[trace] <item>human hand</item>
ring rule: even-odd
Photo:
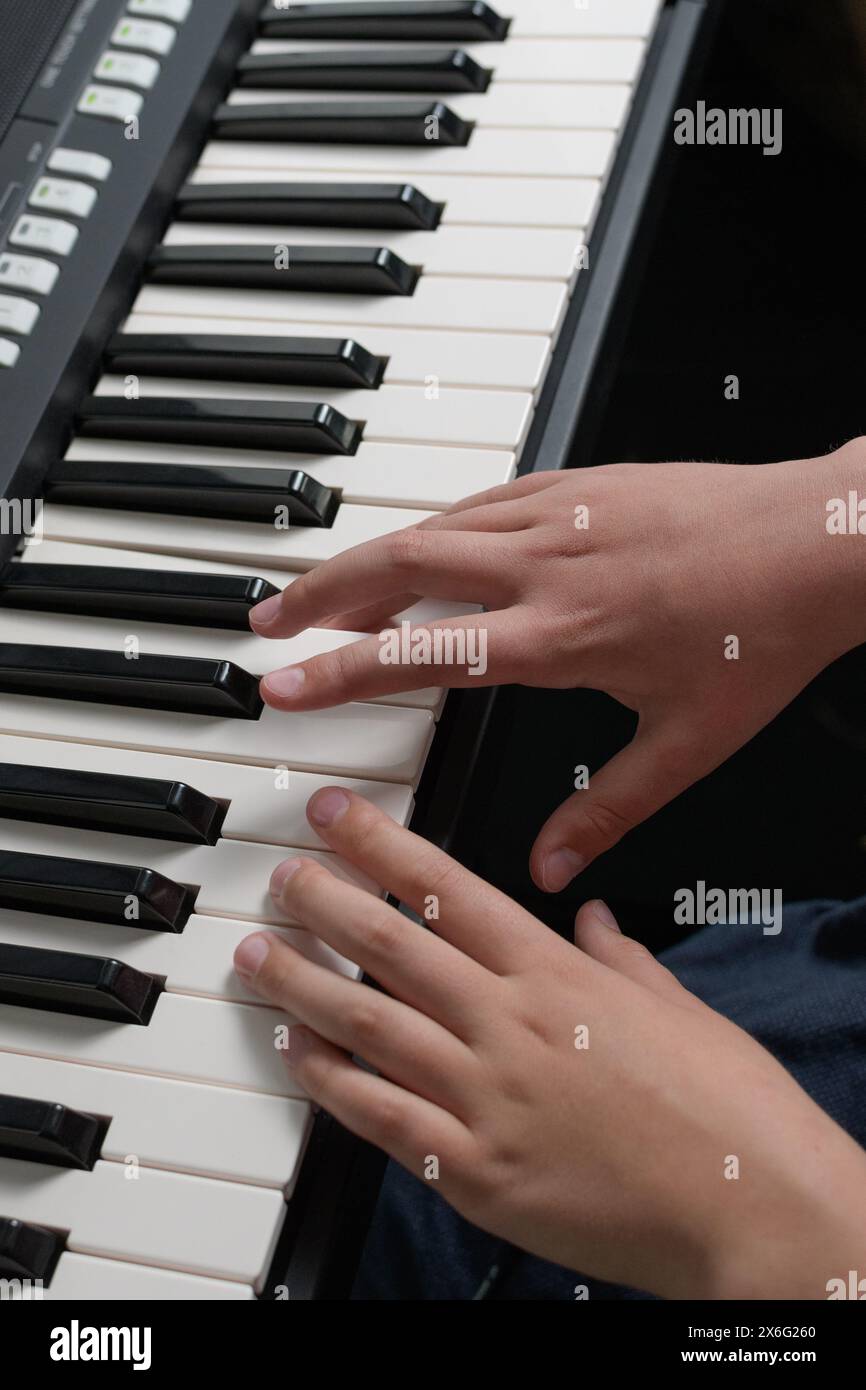
[[[806,1095],[777,1062],[751,1038],[690,994],[636,942],[621,936],[603,904],[590,903],[578,915],[573,948],[514,903],[357,796],[327,788],[308,807],[309,820],[330,847],[422,915],[437,905],[429,931],[309,859],[286,860],[274,873],[271,888],[278,906],[382,984],[391,997],[311,963],[278,937],[259,932],[240,945],[234,963],[245,983],[269,1004],[288,1010],[301,1024],[292,1030],[286,1058],[313,1101],[420,1177],[435,1175],[436,1190],[469,1220],[524,1249],[583,1273],[673,1298],[825,1298],[827,1280],[861,1264],[866,1234],[866,1157]],[[375,1076],[350,1060],[354,1053],[379,1071]]]
[[[306,575],[253,612],[253,626],[261,636],[283,638],[324,623],[355,631],[377,629],[420,596],[482,603],[487,613],[430,625],[434,629],[478,628],[487,634],[487,672],[480,677],[459,666],[410,665],[383,664],[381,640],[375,635],[264,679],[264,700],[278,708],[308,710],[438,683],[455,686],[513,682],[549,688],[589,687],[607,692],[640,716],[635,740],[556,810],[537,836],[529,864],[537,886],[558,892],[594,858],[737,750],[771,719],[831,660],[866,638],[866,568],[850,539],[826,533],[826,499],[866,485],[865,441],[856,441],[826,458],[755,467],[697,464],[622,465],[529,477],[468,500],[439,517],[348,552]]]

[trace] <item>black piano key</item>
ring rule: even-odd
[[[0,1216],[0,1277],[49,1284],[59,1259],[66,1245],[67,1234],[25,1223],[13,1218]]]
[[[187,184],[181,189],[175,208],[177,220],[212,223],[312,226],[407,230],[436,230],[445,206],[427,198],[411,184],[344,183],[336,182],[227,183]]]
[[[212,136],[218,140],[353,144],[396,146],[467,146],[475,123],[462,120],[444,103],[432,100],[425,102],[398,101],[340,102],[303,101],[220,105],[214,115]]]
[[[151,512],[179,516],[197,516],[274,525],[276,518],[285,517],[293,525],[317,528],[331,527],[339,509],[339,496],[298,469],[233,467],[226,465],[176,465],[98,461],[63,461],[53,466],[44,486],[44,496],[52,503]]]
[[[260,35],[269,38],[312,39],[387,40],[502,41],[507,36],[511,20],[500,16],[490,5],[478,0],[393,0],[349,3],[268,3],[259,18]]]
[[[453,92],[484,93],[488,87],[493,74],[460,49],[420,49],[386,49],[373,53],[366,50],[330,50],[326,51],[249,54],[241,58],[235,80],[238,87],[323,90],[331,88],[344,91]]]
[[[5,850],[0,846],[0,907],[126,927],[177,933],[183,931],[195,907],[198,888],[176,883],[150,868]]]
[[[317,403],[208,398],[150,397],[130,400],[117,396],[92,396],[85,399],[76,422],[77,432],[84,437],[175,444],[322,454],[355,455],[361,441],[363,426],[347,419],[331,406]]]
[[[157,979],[113,959],[36,948],[12,946],[0,942],[0,1003],[129,1024],[148,1025],[163,987]]]
[[[61,1167],[91,1170],[99,1158],[108,1124],[104,1118],[71,1109],[59,1103],[0,1094],[0,1157]]]
[[[105,359],[105,370],[114,373],[271,384],[376,390],[381,384],[388,360],[369,352],[353,340],[206,334],[118,334],[109,344]]]
[[[215,845],[219,839],[227,807],[182,782],[59,768],[0,763],[0,818],[141,836],[190,844]]]
[[[257,678],[230,662],[212,659],[140,654],[131,660],[121,651],[0,643],[0,693],[75,700],[214,717],[259,720],[263,707]]]
[[[266,580],[252,576],[75,565],[57,565],[11,562],[0,570],[0,607],[37,611],[160,622],[248,632],[250,611],[259,604],[280,591]]]
[[[201,286],[242,289],[380,295],[412,295],[419,278],[419,271],[387,248],[323,246],[289,246],[285,248],[285,264],[279,262],[273,246],[263,245],[204,245],[161,246],[152,252],[146,271],[151,283],[187,286]]]

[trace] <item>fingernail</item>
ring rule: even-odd
[[[298,858],[284,860],[272,873],[269,886],[270,893],[273,898],[279,899],[284,883],[297,871],[302,861]]]
[[[585,859],[567,847],[551,853],[544,862],[542,870],[542,880],[544,888],[551,892],[560,892],[569,884],[585,865]]]
[[[267,937],[261,934],[257,934],[246,938],[235,951],[234,960],[235,969],[238,975],[247,980],[254,979],[267,957],[270,947],[270,943]]]
[[[310,1037],[307,1029],[300,1027],[296,1027],[289,1030],[288,1045],[284,1055],[285,1063],[290,1069],[294,1069],[300,1062],[309,1049]]]
[[[305,681],[305,671],[299,667],[293,668],[289,667],[269,674],[265,679],[265,685],[272,694],[283,699],[293,699],[300,693]]]
[[[250,618],[256,625],[267,625],[276,620],[280,613],[282,604],[282,594],[272,596],[251,610]]]
[[[597,921],[609,928],[619,933],[621,929],[609,907],[601,900],[596,900],[592,905],[592,912]]]
[[[349,808],[350,800],[347,794],[338,788],[328,788],[314,795],[308,805],[308,817],[314,825],[324,828],[334,825],[345,813]]]

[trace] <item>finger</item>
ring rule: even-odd
[[[558,472],[545,472],[534,474],[528,474],[509,483],[495,486],[461,500],[449,507],[443,515],[452,516],[473,509],[533,496],[563,482],[563,475]]]
[[[530,857],[530,869],[536,885],[546,892],[559,892],[599,855],[612,847],[632,828],[642,822],[704,774],[706,769],[699,750],[684,749],[668,725],[653,730],[639,728],[634,740],[592,777],[588,789],[576,792],[555,811],[539,833]]]
[[[478,1081],[479,1063],[470,1049],[442,1026],[400,1002],[305,958],[284,940],[271,933],[257,933],[243,941],[235,952],[235,969],[246,986],[260,998],[291,1015],[336,1046],[356,1054],[398,1084],[456,1112],[468,1106]]]
[[[436,1156],[442,1174],[471,1171],[475,1157],[470,1132],[457,1118],[426,1100],[358,1067],[347,1055],[305,1028],[292,1028],[286,1062],[307,1095],[346,1128],[381,1149],[416,1176],[423,1176],[430,1156]]]
[[[465,869],[444,852],[402,827],[363,798],[335,787],[324,789],[312,798],[307,808],[308,820],[328,845],[352,864],[369,869],[375,880],[424,919],[436,934],[496,975],[519,971],[529,959],[537,961],[546,935],[537,922],[509,899]]]
[[[623,934],[606,903],[596,900],[584,905],[576,915],[574,936],[576,946],[595,960],[620,974],[649,989],[654,993],[679,1004],[702,1008],[700,1001],[682,986],[672,973],[659,963],[649,950],[641,943]]]
[[[410,593],[404,593],[390,596],[374,604],[324,620],[319,626],[352,632],[368,632],[377,633],[387,626],[391,626],[396,615],[414,606],[422,596]]]
[[[492,975],[460,951],[366,891],[341,881],[323,865],[307,858],[294,858],[278,866],[271,878],[271,893],[280,910],[312,932],[341,955],[356,963],[397,999],[429,1016],[466,1042],[477,1034],[479,1015],[495,1008]]]
[[[507,571],[501,542],[494,536],[472,536],[414,526],[351,549],[306,573],[283,591],[252,610],[250,622],[257,634],[271,638],[287,638],[340,614],[390,599],[395,594],[406,592],[427,597],[481,603],[492,606],[503,586],[503,573]]]
[[[534,513],[530,510],[526,499],[519,498],[503,499],[497,502],[458,512],[452,511],[444,512],[422,523],[420,529],[454,533],[461,532],[484,533],[512,533],[527,529],[535,521]]]
[[[517,609],[506,613],[479,614],[413,626],[408,623],[319,655],[303,663],[268,674],[261,683],[262,699],[272,708],[298,711],[330,708],[337,705],[437,686],[458,688],[520,682],[527,665],[527,649],[520,635]],[[495,653],[495,662],[489,661],[489,652]]]

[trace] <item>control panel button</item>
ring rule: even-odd
[[[11,368],[15,366],[20,356],[21,350],[19,345],[8,339],[0,338],[0,368]]]
[[[76,175],[101,182],[106,181],[112,172],[112,161],[105,156],[91,152],[58,147],[52,153],[48,161],[48,168],[55,172],[71,175]]]
[[[43,295],[50,293],[56,282],[60,273],[58,265],[42,258],[7,253],[0,256],[0,286]]]
[[[91,186],[72,180],[42,177],[37,182],[30,196],[29,205],[38,209],[68,214],[80,218],[89,217],[97,200],[97,192]]]
[[[164,57],[171,51],[176,37],[176,30],[169,25],[158,21],[124,19],[119,22],[111,37],[111,44],[118,47],[134,49]]]
[[[109,50],[100,59],[94,72],[96,78],[111,82],[124,82],[147,91],[153,87],[160,73],[160,64],[156,59],[140,55]]]
[[[69,255],[77,241],[79,233],[78,228],[71,223],[55,218],[46,218],[25,214],[18,219],[9,237],[10,244],[35,250],[40,250],[61,256]]]
[[[188,17],[191,9],[192,0],[129,0],[128,9],[131,15],[165,20],[178,24],[184,23]]]
[[[140,94],[123,87],[112,88],[90,84],[85,90],[79,102],[77,109],[79,113],[124,122],[139,115],[144,99]]]
[[[38,305],[26,299],[0,294],[0,331],[10,332],[24,336],[30,335],[40,315],[41,310]]]

